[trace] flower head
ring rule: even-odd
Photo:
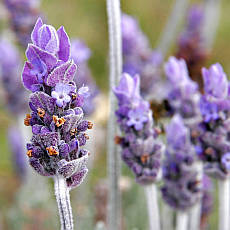
[[[182,210],[186,210],[191,207],[196,203],[200,201],[202,194],[202,188],[198,169],[196,166],[196,159],[195,150],[189,138],[189,132],[188,128],[184,125],[183,121],[180,117],[176,116],[172,120],[167,130],[167,141],[168,143],[165,155],[165,159],[163,163],[163,178],[164,184],[162,187],[162,195],[167,204],[171,206],[172,208]],[[174,139],[172,138],[173,134],[176,138]]]
[[[117,143],[121,145],[122,149],[122,157],[128,167],[132,170],[136,177],[136,181],[141,184],[147,184],[152,183],[157,180],[159,173],[160,168],[161,154],[163,146],[157,139],[158,134],[154,131],[153,123],[152,114],[148,103],[142,99],[140,95],[139,76],[132,77],[127,74],[123,74],[120,81],[119,85],[113,90],[118,100],[118,108],[116,112],[117,117],[117,121],[119,125],[122,132],[122,136],[116,139]]]
[[[205,93],[207,96],[210,96],[216,99],[225,99],[228,95],[228,82],[227,77],[223,70],[222,66],[218,63],[213,65],[208,69],[204,68],[203,67],[202,71],[204,83],[204,87]]]
[[[33,135],[30,143],[27,144],[27,154],[29,158],[30,165],[34,168],[35,171],[44,176],[53,176],[58,175],[65,178],[67,185],[70,189],[80,184],[84,178],[87,172],[86,164],[89,154],[87,150],[83,148],[89,138],[85,131],[93,127],[91,123],[83,119],[84,115],[81,106],[88,91],[87,86],[77,90],[76,84],[73,81],[76,70],[76,65],[73,60],[69,59],[70,46],[69,45],[69,39],[62,26],[57,32],[52,26],[44,25],[39,18],[32,33],[32,40],[34,44],[29,44],[26,53],[28,60],[25,65],[22,76],[25,87],[32,91],[29,102],[31,113],[25,118],[25,124],[31,126]],[[81,104],[75,101],[81,96]],[[47,71],[39,71],[42,69]],[[44,73],[39,75],[38,73]]]

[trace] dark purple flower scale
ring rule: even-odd
[[[169,103],[171,109],[170,113],[175,114],[179,114],[184,119],[187,124],[193,124],[197,123],[201,120],[200,109],[199,105],[201,96],[199,92],[197,83],[190,79],[185,61],[182,59],[177,59],[174,57],[170,57],[168,61],[165,65],[165,73],[167,77],[168,84],[167,91],[167,100]]]
[[[196,167],[196,156],[194,147],[191,142],[190,139],[189,129],[185,126],[182,119],[179,115],[175,115],[166,130],[167,134],[167,147],[165,155],[165,159],[163,163],[163,178],[164,184],[161,189],[163,198],[168,205],[175,209],[182,210],[188,209],[200,200],[202,196],[202,185],[198,171]]]
[[[40,174],[44,176],[53,176],[57,174],[62,175],[66,180],[69,187],[72,188],[80,184],[87,173],[86,163],[89,155],[88,151],[82,148],[85,144],[88,138],[85,132],[92,127],[92,123],[88,121],[84,120],[84,114],[82,108],[76,106],[76,101],[79,96],[83,104],[84,97],[87,93],[88,87],[77,88],[73,80],[77,67],[73,60],[70,59],[70,44],[69,39],[62,26],[57,32],[51,25],[44,25],[39,18],[32,33],[32,40],[33,44],[29,44],[26,53],[28,60],[25,65],[22,75],[24,86],[32,92],[29,100],[29,104],[32,114],[28,114],[25,120],[25,124],[32,126],[33,135],[30,143],[27,144],[29,161],[32,167]]]
[[[126,14],[122,14],[122,37],[123,59],[124,59],[123,66],[123,71],[133,76],[136,74],[140,75],[141,84],[140,84],[142,96],[146,97],[149,96],[156,97],[152,94],[154,94],[161,79],[161,72],[160,70],[162,62],[162,55],[158,52],[150,48],[149,42],[145,34],[141,30],[137,20],[134,18]]]
[[[161,154],[163,146],[157,139],[157,134],[153,127],[153,123],[152,114],[148,102],[143,100],[140,95],[140,84],[138,76],[132,77],[127,74],[123,74],[120,81],[119,85],[115,88],[114,87],[114,92],[118,100],[118,108],[116,112],[117,121],[123,134],[117,141],[121,145],[122,149],[122,157],[124,161],[128,166],[132,170],[136,177],[136,181],[141,184],[149,184],[155,182],[160,170]]]
[[[40,0],[4,0],[5,5],[7,8],[9,12],[10,22],[12,28],[16,35],[16,37],[21,45],[25,47],[27,46],[27,45],[31,40],[30,35],[36,21],[40,14],[38,9],[40,4]]]
[[[200,104],[203,120],[199,125],[196,130],[197,134],[194,139],[194,141],[196,144],[197,153],[200,158],[204,163],[204,168],[205,172],[214,177],[221,179],[227,179],[230,175],[230,167],[229,163],[230,159],[230,134],[230,126],[229,87],[229,83],[221,65],[217,63],[213,65],[208,69],[203,68],[202,72],[204,81],[204,91],[205,91]]]

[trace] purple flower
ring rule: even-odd
[[[127,74],[123,74],[120,81],[119,85],[115,88],[114,87],[114,92],[118,100],[118,108],[116,112],[117,120],[119,126],[122,132],[122,136],[117,138],[117,143],[121,145],[122,149],[122,157],[127,166],[132,170],[136,177],[136,181],[141,184],[149,184],[155,182],[158,176],[160,168],[161,154],[163,146],[157,139],[158,133],[154,130],[153,123],[152,114],[148,102],[143,100],[140,95],[139,76],[132,77]]]
[[[146,104],[142,104],[140,105],[134,109],[129,111],[128,114],[128,119],[127,124],[130,128],[130,126],[134,126],[134,127],[137,131],[141,131],[139,130],[143,129],[144,123],[145,123],[148,121],[148,117],[149,116],[145,115],[146,110],[148,107],[146,108]]]
[[[198,85],[189,78],[186,64],[184,60],[182,59],[179,60],[174,57],[170,57],[168,62],[165,65],[165,73],[167,77],[167,94],[166,98],[169,104],[171,111],[174,115],[176,113],[180,114],[183,119],[185,119],[186,123],[193,124],[197,123],[201,119],[200,112],[200,107],[199,105],[201,96],[198,90]]]
[[[70,54],[70,42],[68,37],[64,29],[64,27],[60,27],[56,32],[56,30],[53,26],[44,24],[43,23],[41,18],[39,18],[36,23],[31,35],[31,39],[34,45],[47,52],[56,56],[61,60],[65,62],[69,60]]]
[[[83,148],[88,139],[87,130],[92,128],[92,123],[83,119],[84,115],[79,102],[77,105],[76,100],[81,97],[84,98],[88,92],[88,87],[83,87],[78,90],[73,80],[76,70],[76,65],[73,60],[69,60],[69,52],[70,50],[69,39],[62,26],[57,32],[52,26],[43,25],[42,21],[39,18],[32,33],[32,40],[35,44],[29,44],[26,53],[28,60],[25,65],[22,76],[23,82],[26,88],[32,91],[29,102],[31,113],[26,116],[24,123],[28,126],[32,126],[33,135],[30,143],[27,144],[27,154],[29,158],[30,165],[41,175],[46,176],[52,176],[59,175],[66,179],[67,186],[71,189],[81,183],[87,172],[86,163],[90,152]]]
[[[204,83],[204,87],[205,93],[207,96],[210,96],[214,99],[226,99],[228,96],[228,82],[227,77],[223,70],[222,66],[218,63],[211,66],[210,69],[203,68],[202,71]]]
[[[168,61],[165,65],[165,73],[169,81],[173,84],[182,84],[187,81],[189,80],[188,72],[186,64],[184,60],[182,59],[177,59],[174,57],[170,57]]]
[[[118,99],[119,103],[123,103],[122,104],[127,102],[129,103],[132,101],[134,103],[139,100],[140,96],[140,80],[138,76],[132,77],[129,74],[125,73],[124,73],[121,78],[120,83],[117,87],[113,89],[115,94]]]
[[[54,91],[52,91],[51,96],[56,99],[56,102],[57,106],[62,107],[66,105],[66,103],[69,103],[71,99],[71,97],[69,95],[71,91],[71,87],[72,86],[61,83],[58,83],[55,87]]]
[[[167,143],[168,143],[165,155],[165,159],[163,163],[163,178],[164,184],[161,189],[163,198],[166,203],[175,209],[184,210],[188,209],[198,202],[199,202],[202,196],[202,188],[198,170],[196,168],[196,158],[195,149],[191,142],[189,138],[189,130],[184,124],[182,119],[178,115],[172,119],[172,120],[169,126],[166,131],[167,139]],[[176,138],[174,139],[172,138],[173,134]]]

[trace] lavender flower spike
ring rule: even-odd
[[[200,201],[202,195],[201,190],[201,182],[197,170],[195,166],[196,157],[195,150],[190,140],[190,136],[188,128],[184,124],[182,118],[176,114],[173,118],[170,124],[167,129],[167,141],[168,145],[165,154],[165,159],[163,165],[163,176],[164,184],[162,188],[162,195],[165,202],[174,209],[182,211],[186,211],[198,202]]]
[[[92,128],[92,123],[88,121],[84,120],[84,114],[81,108],[76,101],[79,93],[82,89],[78,89],[73,81],[76,70],[76,64],[69,58],[70,46],[69,39],[62,26],[57,32],[52,26],[44,25],[39,18],[32,33],[32,40],[35,44],[29,44],[26,53],[28,60],[25,65],[22,75],[23,82],[26,88],[32,91],[29,102],[31,113],[26,115],[24,122],[26,126],[31,126],[33,134],[31,142],[27,144],[27,153],[30,164],[36,172],[43,176],[53,177],[55,182],[55,192],[58,204],[61,222],[61,228],[64,230],[73,230],[72,212],[69,197],[69,190],[79,185],[83,180],[88,170],[86,164],[89,154],[87,150],[83,148],[89,136],[84,132],[88,129]],[[44,70],[41,75],[40,69]]]
[[[199,92],[197,83],[192,81],[189,76],[186,64],[183,59],[177,59],[174,57],[170,57],[168,61],[165,65],[165,73],[167,77],[168,85],[167,99],[169,103],[171,110],[172,114],[178,113],[184,120],[187,125],[192,125],[196,124],[201,121],[200,108],[199,109],[200,97],[201,97]]]
[[[116,141],[122,147],[122,157],[124,161],[134,174],[138,184],[145,185],[149,215],[149,222],[150,224],[149,229],[160,229],[159,214],[158,212],[156,186],[152,183],[156,182],[160,172],[161,154],[163,147],[161,143],[157,139],[158,133],[154,127],[151,110],[148,102],[142,99],[140,95],[140,81],[139,76],[132,77],[127,74],[123,74],[119,84],[114,90],[114,92],[118,100],[118,108],[116,112],[117,120],[119,126],[122,133],[122,137],[117,137]]]

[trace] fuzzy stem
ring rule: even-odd
[[[185,211],[177,211],[176,220],[176,230],[187,230],[188,224],[188,213]]]
[[[189,0],[175,0],[175,2],[172,10],[168,20],[160,38],[157,50],[161,53],[164,58],[169,49],[171,45],[174,41],[178,31],[177,30],[178,25],[181,21],[185,15],[186,10],[188,5]]]
[[[160,222],[159,211],[157,199],[157,189],[155,184],[150,184],[152,185],[146,185],[145,187],[145,191],[147,203],[148,210],[149,222],[149,230],[160,230]]]
[[[173,226],[173,216],[174,212],[173,211],[166,203],[162,203],[162,219],[161,217],[162,223],[161,221],[162,226],[162,230],[170,230],[174,229]]]
[[[213,45],[213,44],[217,30],[217,29],[219,22],[221,0],[204,0],[204,15],[203,24],[202,35],[204,43],[203,45],[210,50]]]
[[[228,179],[224,180],[219,180],[218,184],[219,188],[219,192],[218,190],[219,196],[219,230],[228,230],[229,228],[230,220],[229,222],[230,212],[230,205],[229,207],[230,201],[230,196],[229,198],[230,190],[230,180]]]
[[[110,64],[110,75],[109,90],[110,110],[108,128],[108,155],[107,159],[108,169],[109,193],[108,202],[108,215],[107,219],[108,225],[108,229],[111,230],[121,229],[121,197],[118,184],[119,184],[120,170],[120,156],[118,150],[118,146],[114,144],[114,139],[117,133],[116,118],[115,119],[116,100],[113,94],[112,90],[117,84],[121,75],[122,71],[122,49],[121,42],[122,44],[121,35],[121,23],[120,0],[107,0],[107,6],[108,22],[109,30]]]
[[[67,187],[65,178],[59,175],[55,175],[57,176],[54,176],[54,182],[55,194],[58,206],[59,213],[61,225],[61,230],[72,230],[74,229],[73,222],[72,210],[71,206],[70,201],[69,189]]]
[[[199,230],[200,228],[201,209],[202,204],[201,200],[195,204],[191,209],[190,212],[189,225],[189,229],[192,230]],[[201,182],[202,184],[203,176],[203,163],[199,161],[195,163],[195,165],[197,173],[198,173],[197,180]]]

